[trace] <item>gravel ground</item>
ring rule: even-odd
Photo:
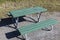
[[[41,30],[41,29],[28,34],[27,34],[29,39],[30,38],[30,40],[60,40],[60,27],[59,28],[60,24],[58,23],[58,24],[54,25],[54,29],[50,31]],[[6,20],[6,21],[2,21],[2,22],[0,22],[0,40],[20,40],[19,36],[20,37],[20,35],[18,35],[18,37],[13,37],[8,39],[6,34],[10,35],[8,33],[10,33],[12,37],[14,34],[13,31],[16,31],[16,29],[14,29],[14,26],[13,23],[9,23],[9,25],[7,25],[8,24],[8,22],[11,22],[11,21],[8,21],[9,19],[8,20],[5,19],[4,20]],[[47,13],[44,13],[41,15],[40,21],[42,21],[48,19],[48,18],[53,18],[59,21],[60,22],[60,12],[53,12],[53,14],[52,15],[47,15],[47,13],[49,13],[48,11]],[[27,17],[24,17],[24,19],[28,20],[28,21],[22,21],[22,22],[19,22],[18,29],[19,27],[33,23],[33,20],[29,19],[28,17],[34,18],[35,20],[37,20],[37,16],[36,15],[33,15],[33,16],[32,15],[27,15]],[[12,32],[13,33],[13,35],[10,32]],[[2,25],[2,24],[5,24],[5,25]],[[52,13],[52,12],[51,12]],[[30,20],[30,21],[29,20]]]

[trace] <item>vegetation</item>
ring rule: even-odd
[[[7,14],[9,11],[13,10],[20,9],[28,7],[41,6],[48,9],[48,11],[60,11],[60,0],[0,0],[0,18],[4,18],[8,17]]]

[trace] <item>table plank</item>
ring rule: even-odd
[[[30,7],[32,8],[27,8],[19,10],[14,10],[9,12],[13,17],[17,17],[30,14],[43,12],[47,11],[48,10],[42,7]]]

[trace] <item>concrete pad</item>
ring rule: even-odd
[[[60,23],[59,23],[55,25],[54,24],[54,28],[53,31],[49,31],[41,30],[41,29],[28,34],[27,34],[30,39],[31,40],[60,40]],[[0,27],[0,40],[20,40],[22,39],[17,38],[21,36],[20,35],[17,37],[12,37],[14,38],[9,39],[6,37],[6,33],[12,32],[17,30],[15,28],[14,30],[14,25],[12,24],[11,23],[8,27],[7,25],[5,26]],[[42,14],[40,20],[41,21],[45,20],[49,18],[53,18],[59,21],[60,21],[60,16],[56,16],[59,15],[60,15],[60,11],[57,15],[57,12],[55,12],[55,14],[48,16],[46,14]],[[33,23],[33,22],[34,21],[30,19],[25,17],[26,21],[27,20],[33,21],[31,22],[27,21],[19,22],[18,24],[18,28],[23,26],[26,25]],[[33,16],[33,18],[31,15],[28,17],[31,17],[36,20],[37,22],[37,16]],[[11,34],[11,36],[12,36],[12,35]]]

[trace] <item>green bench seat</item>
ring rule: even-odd
[[[48,26],[53,25],[57,23],[58,22],[54,19],[47,19],[47,20],[36,23],[24,26],[23,26],[19,28],[18,27],[19,32],[23,35],[24,34],[26,34],[39,29],[46,27],[50,27]]]
[[[28,14],[37,13],[43,12],[47,11],[47,9],[40,7],[33,7],[29,8],[25,8],[20,10],[16,10],[10,11],[8,15],[12,15],[14,17],[18,17],[23,16]]]

